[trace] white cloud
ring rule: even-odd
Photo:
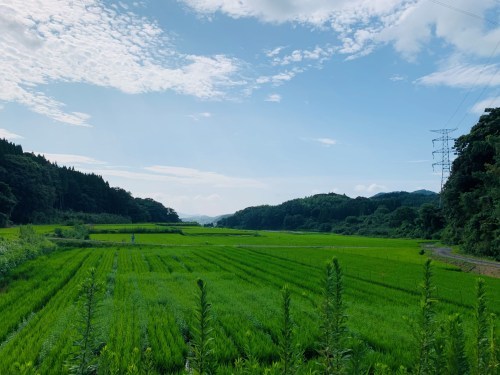
[[[88,156],[69,154],[44,153],[33,152],[36,154],[40,154],[44,155],[46,159],[52,162],[55,162],[59,164],[70,166],[79,165],[83,164],[86,165],[102,165],[107,163],[93,158]]]
[[[252,17],[268,23],[283,23],[288,22],[305,25],[318,29],[332,28],[336,33],[341,45],[339,52],[356,56],[361,56],[371,52],[376,44],[392,43],[397,51],[409,58],[414,58],[431,39],[438,38],[458,51],[479,56],[489,56],[500,38],[500,29],[495,23],[495,28],[491,29],[492,21],[485,27],[488,22],[481,18],[490,10],[498,6],[497,0],[457,0],[453,2],[437,2],[413,0],[313,0],[307,1],[285,0],[277,1],[235,0],[180,0],[200,14],[209,15],[219,12],[234,18]],[[500,55],[500,49],[495,52]]]
[[[471,108],[470,112],[474,113],[479,115],[484,114],[484,110],[487,108],[493,108],[500,107],[500,96],[496,97],[491,97],[481,101],[477,103]]]
[[[453,66],[445,68],[441,70],[417,79],[415,83],[423,85],[434,86],[444,85],[445,86],[467,88],[471,87],[498,86],[500,85],[500,74],[496,74],[500,71],[500,64],[478,65],[462,64],[458,64]]]
[[[318,139],[314,139],[314,140],[327,147],[329,147],[337,144],[337,141],[333,139],[329,138],[316,138]]]
[[[199,113],[190,115],[187,116],[196,121],[198,121],[203,118],[208,118],[212,117],[212,113],[208,112],[203,112]]]
[[[317,61],[321,64],[328,59],[334,54],[335,50],[333,47],[328,46],[324,47],[317,46],[310,50],[301,50],[297,49],[291,52],[290,54],[282,56],[278,56],[283,48],[281,48],[271,55],[267,55],[272,58],[272,65],[287,65],[299,63],[304,63]]]
[[[0,129],[0,139],[12,140],[17,139],[23,139],[24,137],[20,135],[13,133],[5,129]]]
[[[394,82],[405,81],[406,79],[406,77],[402,75],[398,74],[393,74],[389,79]]]
[[[267,76],[261,76],[256,79],[256,82],[258,85],[263,84],[270,83],[275,86],[279,86],[286,82],[291,80],[298,74],[303,72],[304,70],[300,68],[296,67],[295,68],[278,73],[273,75]]]
[[[354,191],[360,193],[373,193],[382,191],[387,190],[387,187],[385,186],[374,183],[373,183],[369,185],[359,184],[354,187]]]
[[[264,100],[270,102],[274,102],[278,103],[281,102],[282,96],[278,94],[271,94]]]
[[[152,166],[144,168],[144,169],[155,174],[149,175],[153,178],[162,178],[162,179],[175,181],[190,185],[191,184],[203,184],[210,185],[214,187],[234,188],[243,187],[247,187],[262,188],[266,186],[263,183],[255,179],[235,177],[228,176],[213,172],[201,171],[197,169],[181,167],[167,166]]]
[[[279,46],[275,48],[274,49],[265,51],[266,56],[271,58],[279,54],[285,47],[281,46]]]
[[[28,0],[0,4],[0,100],[22,104],[35,112],[70,125],[88,125],[89,114],[67,110],[64,103],[43,93],[43,86],[54,82],[83,83],[105,87],[111,87],[130,94],[169,90],[202,98],[220,98],[225,96],[226,90],[246,83],[236,78],[240,66],[239,60],[221,55],[209,56],[183,55],[174,50],[165,34],[155,22],[147,20],[121,8],[105,7],[102,2],[95,0],[80,2],[65,0]]]

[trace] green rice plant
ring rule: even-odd
[[[39,373],[33,363],[31,361],[23,364],[21,364],[17,362],[14,364],[14,368],[16,372],[17,375],[39,375]]]
[[[488,361],[488,322],[487,301],[485,283],[483,279],[479,278],[476,284],[476,304],[474,313],[476,322],[475,333],[474,367],[474,373],[480,375],[485,374]]]
[[[155,369],[154,368],[154,361],[151,347],[147,347],[144,351],[143,353],[141,369],[141,375],[155,375],[156,373]]]
[[[96,336],[96,317],[98,306],[98,294],[101,289],[101,284],[97,279],[97,270],[94,268],[90,268],[87,273],[87,277],[80,285],[80,291],[81,295],[80,300],[81,308],[80,315],[76,321],[79,338],[73,343],[77,350],[72,359],[69,369],[72,374],[82,375],[95,373],[97,366],[98,338]]]
[[[139,375],[140,373],[140,353],[139,349],[136,347],[132,350],[131,361],[127,368],[126,375]]]
[[[421,293],[419,324],[417,333],[418,355],[418,361],[416,371],[416,375],[425,375],[433,373],[435,368],[433,361],[436,326],[435,314],[436,315],[434,306],[436,301],[434,294],[435,289],[432,283],[432,274],[431,261],[429,258],[424,265],[424,277],[423,282],[421,285]]]
[[[99,375],[118,375],[120,371],[120,363],[117,354],[109,349],[107,345],[102,348],[99,356],[99,360],[98,371]]]
[[[345,346],[348,331],[346,323],[347,319],[343,297],[344,290],[342,270],[336,257],[326,265],[326,276],[324,282],[322,319],[323,321],[321,329],[322,339],[320,346],[320,362],[321,372],[325,374],[344,374],[346,370],[347,361],[349,357],[349,351]]]
[[[492,313],[489,317],[489,349],[488,347],[489,360],[487,370],[487,375],[496,375],[500,374],[500,351],[497,345],[496,328],[496,319],[497,319],[496,315]]]
[[[214,354],[213,349],[213,333],[211,309],[211,305],[208,301],[208,293],[206,283],[202,280],[198,278],[197,283],[199,290],[195,316],[195,324],[193,328],[193,337],[191,343],[191,354],[189,360],[189,371],[195,375],[210,375],[215,373],[215,364],[213,358]]]
[[[252,339],[252,331],[247,331],[245,335],[247,340],[244,346],[244,357],[239,357],[235,360],[234,365],[233,371],[235,375],[261,375],[262,371],[260,364],[254,353],[253,343]]]
[[[447,374],[452,375],[464,375],[469,374],[469,366],[468,359],[466,355],[465,338],[461,316],[459,314],[455,314],[447,318],[448,340],[446,350]]]

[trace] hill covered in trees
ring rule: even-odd
[[[443,228],[444,222],[437,204],[439,199],[437,194],[425,190],[411,193],[405,192],[396,192],[380,194],[370,198],[358,197],[354,199],[346,196],[332,193],[328,194],[320,194],[304,198],[291,200],[276,206],[267,205],[247,208],[219,221],[217,225],[243,229],[296,230],[311,230],[325,232],[333,232],[343,234],[354,234],[376,236],[407,237],[419,237],[432,238]]]
[[[369,198],[358,197],[354,199],[338,194],[320,194],[300,199],[295,199],[276,206],[267,205],[247,208],[219,221],[217,225],[243,229],[292,230],[306,230],[375,236],[430,238],[442,239],[448,243],[459,245],[466,252],[500,259],[500,108],[488,109],[488,114],[483,115],[469,133],[458,138],[455,143],[454,148],[457,156],[453,163],[450,176],[444,187],[442,197],[442,208],[439,207],[439,195],[428,191],[382,193]]]
[[[29,223],[58,223],[76,221],[82,221],[98,223],[115,222],[179,222],[179,217],[175,211],[150,198],[135,198],[128,192],[118,187],[112,187],[100,176],[93,174],[86,174],[67,167],[60,167],[46,160],[43,156],[24,152],[21,146],[9,142],[5,140],[0,140],[0,226],[5,226],[11,222],[16,224]]]
[[[491,256],[500,259],[500,108],[490,109],[489,114],[483,115],[469,133],[458,138],[455,143],[455,149],[457,156],[453,163],[450,176],[443,190],[443,202],[447,223],[444,238],[453,243],[461,244],[464,250],[474,254]]]

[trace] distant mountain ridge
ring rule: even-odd
[[[187,222],[196,222],[202,225],[213,224],[217,223],[219,220],[223,219],[232,215],[233,214],[228,214],[216,216],[198,215],[192,215],[179,213],[179,217],[182,221]]]
[[[424,189],[420,189],[412,192],[410,192],[410,194],[425,195],[433,196],[438,195],[440,195],[438,193],[428,190]],[[390,194],[403,193],[408,193],[404,191],[396,191],[392,192],[381,192],[376,194],[369,198],[375,198],[381,196]]]
[[[264,205],[255,207],[245,208],[226,218],[219,220],[218,225],[234,228],[247,229],[292,230],[308,230],[349,234],[402,237],[430,237],[443,228],[444,220],[438,207],[439,194],[426,190],[411,192],[400,192],[381,193],[369,198],[362,197],[352,198],[334,193],[313,195],[309,197],[294,199],[275,206]]]

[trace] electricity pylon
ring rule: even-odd
[[[432,140],[433,144],[433,147],[436,147],[436,142],[439,143],[441,148],[433,151],[433,161],[436,154],[441,155],[440,161],[435,162],[432,164],[434,172],[436,166],[441,167],[441,178],[440,201],[440,205],[441,207],[442,194],[444,185],[451,171],[451,166],[450,155],[452,147],[450,144],[450,142],[455,140],[455,138],[450,137],[450,133],[458,129],[456,128],[452,129],[446,129],[430,130],[436,133],[441,134],[441,136]]]

